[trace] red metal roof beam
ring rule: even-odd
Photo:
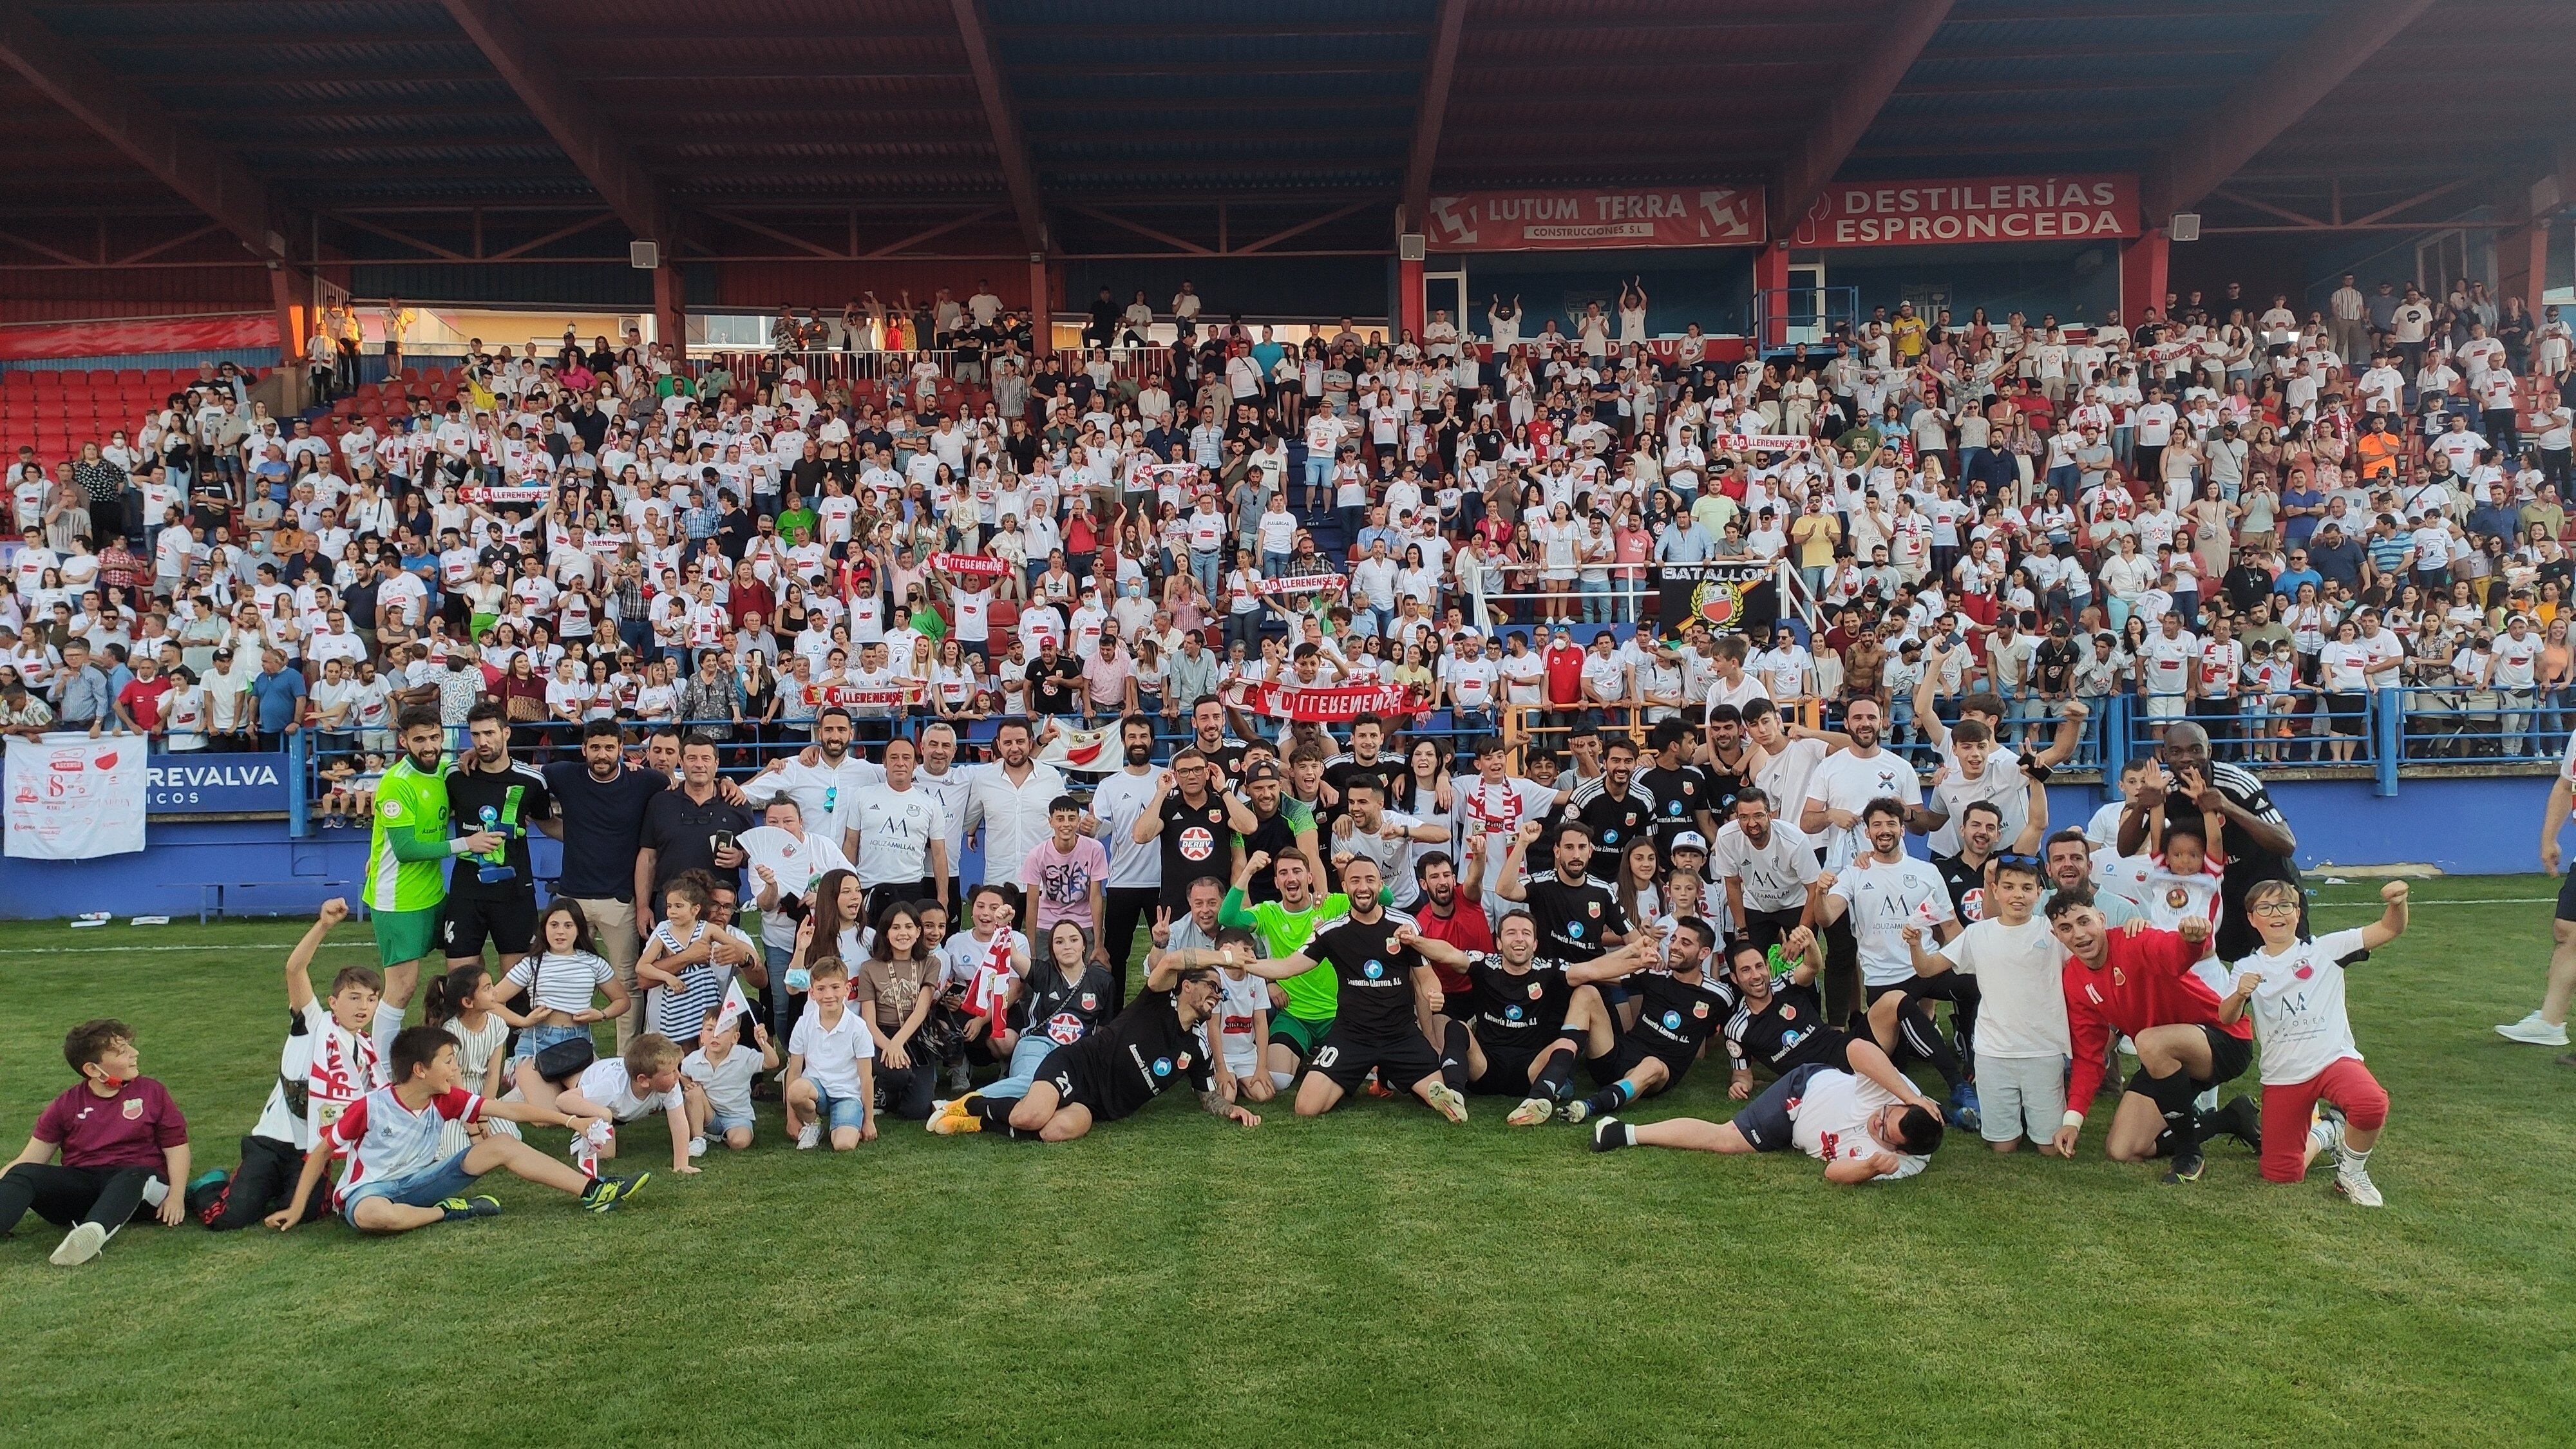
[[[1771,229],[1775,236],[1789,236],[1871,126],[1885,102],[1942,25],[1952,7],[1951,0],[1903,0],[1887,14],[1874,40],[1843,82],[1823,116],[1780,172],[1773,198]]]
[[[294,225],[276,213],[267,186],[230,152],[175,124],[157,102],[122,77],[113,74],[42,23],[18,0],[0,0],[0,60],[163,184],[240,239],[256,255],[275,264],[285,259]]]
[[[2229,179],[2430,8],[2434,0],[2364,0],[2334,15],[2235,88],[2150,164],[2141,177],[2141,208],[2148,226],[2162,227],[2175,211],[2189,209]]]
[[[599,195],[602,203],[641,240],[674,241],[675,214],[659,184],[559,65],[499,0],[443,0],[445,8]]]
[[[952,0],[959,33],[985,111],[1007,191],[1026,243],[1034,254],[1048,250],[1043,205],[1027,149],[978,0]]]

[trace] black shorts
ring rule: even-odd
[[[1095,1122],[1115,1121],[1127,1114],[1111,1105],[1109,1097],[1087,1079],[1080,1059],[1072,1047],[1059,1047],[1041,1059],[1032,1081],[1047,1083],[1055,1088],[1059,1096],[1059,1108],[1078,1105],[1088,1110]]]
[[[2199,1027],[2209,1045],[2213,1066],[2208,1076],[2195,1075],[2189,1079],[2195,1087],[2211,1089],[2231,1081],[2242,1074],[2252,1062],[2253,1045],[2250,1040],[2235,1037],[2217,1025],[2203,1024]],[[2126,1091],[2143,1096],[2155,1096],[2149,1085],[2154,1079],[2142,1065],[2131,1077]]]
[[[1440,1059],[1416,1028],[1384,1035],[1360,1033],[1338,1023],[1317,1047],[1310,1060],[1309,1071],[1320,1072],[1346,1092],[1358,1087],[1375,1068],[1382,1084],[1392,1092],[1407,1093],[1422,1079],[1439,1076]]]
[[[1605,1086],[1626,1076],[1649,1057],[1662,1061],[1667,1070],[1667,1082],[1656,1093],[1668,1090],[1681,1084],[1697,1056],[1696,1049],[1687,1049],[1635,1033],[1622,1035],[1610,1052],[1591,1060],[1590,1069],[1597,1084]]]
[[[1537,1050],[1486,1048],[1486,1071],[1471,1080],[1465,1090],[1471,1095],[1526,1097],[1530,1094],[1533,1070],[1540,1054]]]
[[[1756,1097],[1732,1119],[1732,1125],[1758,1151],[1781,1151],[1794,1149],[1794,1127],[1789,1105],[1804,1094],[1813,1075],[1830,1068],[1820,1062],[1792,1068]]]
[[[1774,911],[1758,910],[1747,907],[1743,927],[1744,934],[1753,945],[1764,948],[1783,943],[1791,931],[1799,925],[1804,913],[1800,906]]]
[[[438,941],[443,954],[451,958],[479,957],[487,939],[498,954],[506,956],[524,955],[533,941],[538,914],[532,891],[505,898],[483,898],[450,893],[441,909]]]
[[[2563,879],[2555,911],[2555,920],[2576,922],[2576,870],[2570,870]]]

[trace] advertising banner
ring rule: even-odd
[[[13,736],[7,740],[5,853],[8,858],[78,860],[142,851],[145,847],[146,752],[143,740],[135,736],[88,737],[71,735],[34,739]]]
[[[1422,226],[1431,251],[1448,252],[1757,246],[1766,240],[1765,190],[1759,185],[1720,184],[1639,191],[1631,188],[1495,190],[1431,197]]]
[[[2137,176],[2124,173],[1960,178],[1924,181],[1829,184],[1794,229],[1788,244],[1798,248],[1939,245],[1967,242],[2072,240],[2137,237],[2141,231]]]

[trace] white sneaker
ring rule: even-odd
[[[2551,1024],[2544,1019],[2536,1009],[2518,1022],[2498,1025],[2495,1029],[2498,1034],[2511,1040],[2528,1044],[2557,1047],[2568,1045],[2569,1039],[2565,1023]]]
[[[817,1147],[822,1139],[823,1131],[821,1121],[808,1121],[800,1130],[796,1140],[797,1150],[811,1150]]]
[[[2380,1207],[2384,1205],[2384,1198],[2367,1173],[2365,1158],[2339,1157],[2334,1185],[2336,1190],[2357,1206]]]
[[[56,1266],[75,1266],[87,1263],[98,1257],[109,1234],[105,1226],[92,1222],[83,1222],[72,1228],[51,1255],[50,1260]]]
[[[688,1149],[688,1155],[693,1159],[703,1157],[708,1149],[707,1140],[702,1136],[690,1138]]]

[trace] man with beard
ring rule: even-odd
[[[1660,858],[1669,865],[1672,840],[1686,830],[1695,830],[1706,840],[1718,834],[1717,813],[1728,808],[1709,771],[1688,761],[1692,732],[1686,721],[1674,719],[1659,722],[1650,733],[1648,744],[1654,755],[1653,762],[1635,775],[1635,784],[1647,797]],[[1733,770],[1722,757],[1714,768],[1728,774],[1732,790]],[[1735,742],[1735,764],[1742,764],[1741,739]]]
[[[1245,896],[1246,882],[1270,863],[1265,852],[1246,853],[1232,885],[1221,901],[1219,921],[1225,928],[1250,929],[1265,956],[1284,957],[1307,945],[1319,922],[1347,916],[1351,904],[1342,894],[1321,895],[1303,857],[1292,855],[1279,862],[1273,874],[1282,892],[1278,900],[1252,903]],[[1264,1058],[1276,1084],[1284,1088],[1331,1030],[1338,1010],[1338,988],[1331,972],[1317,971],[1279,981]]]
[[[1730,951],[1730,977],[1739,999],[1723,1030],[1735,1068],[1728,1095],[1739,1102],[1751,1096],[1756,1065],[1778,1077],[1812,1063],[1850,1072],[1853,1052],[1885,1056],[1875,1043],[1829,1024],[1815,982],[1824,962],[1821,944],[1810,930],[1801,926],[1777,946],[1766,949],[1740,939]]]
[[[1945,945],[1959,930],[1946,887],[1934,868],[1904,852],[1903,808],[1891,797],[1868,802],[1862,812],[1869,849],[1840,871],[1821,876],[1820,918],[1829,924],[1849,920],[1862,978],[1868,1025],[1878,1043],[1893,1053],[1901,1048],[1938,1069],[1952,1095],[1952,1124],[1974,1129],[1976,1104],[1958,1053],[1938,1031],[1921,1001],[1907,991],[1917,980],[1906,930],[1926,928]]]
[[[500,835],[505,845],[490,854],[463,857],[453,870],[440,921],[440,943],[451,968],[479,963],[487,939],[498,956],[497,978],[527,954],[537,919],[535,881],[527,843],[529,825],[553,814],[554,802],[544,775],[509,758],[507,717],[498,702],[484,701],[467,713],[470,750],[445,777],[450,820],[476,831]]]
[[[625,762],[621,729],[615,720],[599,719],[584,725],[580,760],[553,762],[544,772],[557,810],[539,825],[563,844],[562,864],[552,894],[573,900],[589,923],[597,951],[609,961],[621,986],[638,999],[633,970],[642,944],[633,892],[633,861],[640,847],[644,819],[651,801],[671,786],[674,776]],[[620,1049],[637,1033],[637,1010],[616,1017]],[[678,749],[673,735],[670,756],[676,773]],[[786,953],[782,950],[776,967],[783,972]]]
[[[1343,867],[1348,915],[1324,919],[1304,947],[1282,958],[1265,958],[1248,966],[1250,973],[1283,983],[1324,968],[1337,986],[1334,1024],[1315,1049],[1295,1100],[1296,1115],[1307,1118],[1328,1112],[1374,1071],[1389,1090],[1408,1091],[1455,1124],[1468,1120],[1464,1097],[1442,1079],[1439,1058],[1422,1035],[1420,1007],[1435,1015],[1443,1003],[1431,962],[1462,966],[1465,958],[1445,943],[1421,936],[1409,918],[1385,911],[1381,903],[1382,879],[1374,861],[1356,856]]]
[[[1462,881],[1448,854],[1437,850],[1417,854],[1413,864],[1419,892],[1410,911],[1422,935],[1443,941],[1469,955],[1494,952],[1495,943],[1491,921],[1482,906],[1476,879],[1481,854],[1470,855],[1469,877]],[[1444,997],[1463,999],[1471,987],[1466,974],[1437,967]]]
[[[1152,765],[1153,721],[1140,715],[1128,715],[1118,725],[1124,764],[1120,771],[1103,778],[1095,788],[1089,810],[1111,861],[1105,887],[1104,945],[1121,1002],[1125,1000],[1126,972],[1137,928],[1162,902],[1161,854],[1152,835],[1137,839],[1136,828],[1160,793],[1158,773]],[[1189,881],[1179,882],[1185,894]]]
[[[1564,806],[1561,818],[1579,821],[1590,828],[1598,847],[1616,863],[1630,842],[1653,828],[1658,820],[1655,800],[1636,779],[1637,746],[1624,736],[1610,739],[1604,747],[1604,766],[1601,775],[1577,785]]]
[[[865,760],[853,751],[854,727],[849,711],[837,705],[824,708],[815,719],[815,744],[795,756],[774,755],[764,770],[745,783],[742,794],[749,803],[762,806],[782,796],[795,799],[805,829],[842,845],[852,822],[852,813],[861,789],[883,783],[887,774],[881,765]],[[673,736],[673,758],[666,773],[677,776],[677,736]]]
[[[1564,961],[1537,957],[1538,932],[1527,910],[1508,912],[1494,930],[1494,949],[1467,954],[1463,975],[1467,991],[1443,1002],[1448,1010],[1440,1019],[1443,1071],[1451,1086],[1471,1095],[1510,1095],[1538,1102],[1540,1110],[1514,1111],[1511,1125],[1526,1125],[1552,1114],[1553,1102],[1531,1097],[1542,1054],[1559,1037],[1575,988]],[[1593,1012],[1601,1010],[1596,996],[1587,991]]]
[[[1801,831],[1774,817],[1772,799],[1760,787],[1746,787],[1735,796],[1731,819],[1717,833],[1711,856],[1712,868],[1725,886],[1727,910],[1737,929],[1758,948],[1777,944],[1814,919],[1819,871],[1814,845]]]
[[[1613,1015],[1571,1001],[1564,1024],[1534,1076],[1530,1095],[1512,1115],[1513,1122],[1541,1122],[1566,1097],[1577,1057],[1582,1059],[1600,1090],[1588,1098],[1562,1103],[1567,1122],[1578,1123],[1679,1085],[1710,1038],[1732,1014],[1735,998],[1731,985],[1705,973],[1718,938],[1714,927],[1699,917],[1681,917],[1661,953],[1644,940],[1568,970],[1568,980],[1602,995],[1604,984],[1626,977],[1641,1007],[1634,1024],[1621,1032]]]
[[[2199,826],[2206,811],[2221,816],[2223,839],[2210,844],[2223,850],[2222,911],[2215,939],[2215,953],[2224,960],[2240,959],[2258,947],[2260,937],[2244,908],[2245,892],[2259,880],[2280,880],[2298,888],[2301,878],[2295,862],[2296,836],[2256,775],[2237,765],[2211,762],[2209,737],[2200,726],[2184,721],[2166,726],[2158,756],[2162,769],[2131,792],[2119,823],[2118,850],[2123,857],[2145,853],[2151,812],[2164,811],[2166,823]],[[2301,890],[2301,931],[2306,931],[2305,892]]]
[[[1861,820],[1864,808],[1874,800],[1891,799],[1899,808],[1899,836],[1907,824],[1923,828],[1921,783],[1911,763],[1881,748],[1884,713],[1877,701],[1866,697],[1850,701],[1845,720],[1850,746],[1821,760],[1812,774],[1798,824],[1802,832],[1823,845],[1825,867],[1838,870],[1872,850]],[[1829,1006],[1840,1020],[1864,1006],[1858,986],[1858,952],[1851,928],[1836,917],[1827,917],[1825,987]]]
[[[2049,836],[2046,845],[2044,890],[2039,910],[2044,917],[2048,902],[2064,892],[2092,896],[2108,927],[2119,927],[2145,918],[2133,902],[2105,886],[2097,877],[2098,866],[2119,859],[2111,847],[2097,848],[2083,829],[2071,826]]]
[[[1027,720],[1012,718],[999,721],[993,738],[997,759],[974,767],[968,775],[968,790],[963,829],[971,833],[979,822],[984,828],[982,856],[984,883],[1016,887],[1021,863],[1052,835],[1051,805],[1067,793],[1066,782],[1055,766],[1034,760],[1035,737]]]
[[[1413,816],[1384,809],[1385,785],[1374,774],[1350,778],[1345,787],[1343,812],[1330,828],[1330,852],[1337,867],[1346,858],[1362,855],[1378,863],[1383,878],[1392,882],[1413,880],[1408,857],[1422,844],[1447,842],[1446,826],[1418,821]],[[1406,898],[1397,902],[1410,911],[1413,902]]]
[[[405,1008],[417,983],[419,962],[435,943],[447,886],[440,865],[451,856],[486,855],[503,847],[504,836],[481,828],[453,838],[449,832],[450,808],[440,760],[445,734],[436,709],[423,706],[403,710],[395,731],[402,754],[377,785],[362,901],[371,913],[385,989],[372,1025],[380,1045],[400,1031]]]
[[[1527,904],[1537,928],[1542,949],[1552,956],[1571,962],[1587,962],[1624,943],[1630,927],[1615,891],[1587,873],[1595,849],[1590,827],[1570,820],[1545,831],[1535,822],[1525,822],[1519,838],[1523,847],[1533,844],[1544,834],[1551,835],[1554,870],[1546,877],[1524,880],[1518,850],[1506,856],[1496,892],[1504,901]]]
[[[1194,700],[1191,707],[1193,738],[1190,745],[1216,771],[1220,781],[1231,781],[1238,775],[1246,747],[1243,742],[1224,734],[1226,710],[1222,702],[1212,694]]]
[[[1353,783],[1368,781],[1379,785],[1382,798],[1402,785],[1410,769],[1406,762],[1383,754],[1384,722],[1379,715],[1364,712],[1355,716],[1350,725],[1350,752],[1330,757],[1324,765],[1322,825],[1331,825],[1349,808],[1348,789]]]
[[[1299,855],[1318,879],[1326,879],[1312,821],[1301,831],[1283,810],[1284,782],[1278,766],[1264,759],[1247,765],[1241,792],[1228,796],[1229,806],[1248,806],[1249,824],[1241,823],[1242,810],[1236,809],[1236,850],[1266,855],[1276,861]],[[1271,876],[1256,872],[1248,886],[1254,901],[1276,900],[1281,893]]]

